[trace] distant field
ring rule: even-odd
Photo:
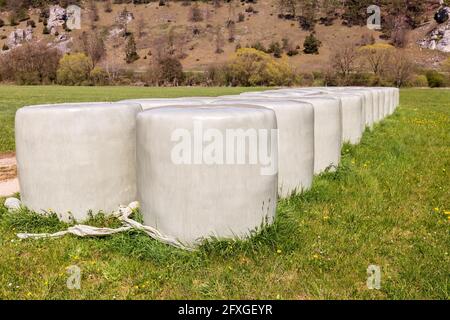
[[[0,153],[11,151],[15,151],[14,136],[14,116],[17,109],[26,105],[53,103],[74,102],[103,101],[115,101],[132,98],[174,97],[193,96],[215,96],[231,94],[237,94],[246,91],[260,90],[262,88],[226,88],[222,87],[218,88],[186,87],[169,88],[127,87],[72,87],[50,86],[0,86]]]
[[[78,239],[70,236],[55,240],[19,241],[14,234],[18,232],[54,232],[67,227],[53,217],[45,218],[23,210],[12,215],[0,204],[0,299],[247,299],[450,299],[450,91],[446,90],[402,90],[400,107],[395,114],[378,124],[372,132],[366,132],[359,146],[343,146],[341,167],[334,173],[327,173],[315,178],[313,190],[280,202],[276,224],[247,242],[216,242],[208,244],[193,253],[183,252],[159,243],[136,231],[101,239]],[[2,150],[13,150],[12,135],[13,114],[17,107],[32,103],[99,100],[112,100],[142,96],[213,95],[239,92],[244,89],[185,89],[14,87],[0,87],[2,130]],[[77,265],[82,271],[81,290],[68,290],[66,267]],[[366,285],[368,265],[378,265],[381,269],[381,290],[369,290]],[[115,226],[117,221],[103,217],[96,217],[87,223],[99,226]]]

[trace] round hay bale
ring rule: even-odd
[[[314,172],[314,108],[311,104],[307,103],[289,100],[267,99],[249,99],[242,98],[231,100],[218,100],[212,104],[225,105],[250,104],[265,107],[274,110],[277,117],[278,128],[279,132],[279,160],[278,191],[281,197],[287,197],[296,192],[300,192],[311,188]]]
[[[137,198],[135,160],[136,154],[136,114],[142,110],[138,104],[86,103],[31,106],[19,109],[16,114],[16,152],[21,193],[21,198],[25,206],[37,212],[44,211],[55,211],[63,221],[67,221],[73,218],[77,220],[86,220],[89,211],[95,213],[102,211],[107,213],[116,210],[118,206],[130,203]]]
[[[138,168],[138,189],[144,223],[187,245],[196,245],[206,238],[244,238],[263,225],[272,223],[276,213],[277,197],[277,136],[272,137],[277,127],[274,110],[255,106],[238,106],[176,106],[151,109],[140,113],[137,118]],[[263,155],[265,146],[274,158],[267,162],[252,162],[256,153]],[[266,142],[260,135],[266,133]],[[257,140],[258,144],[254,149]]]

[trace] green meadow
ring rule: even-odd
[[[42,216],[24,209],[10,214],[0,203],[0,299],[450,299],[450,90],[432,89],[406,89],[401,91],[401,105],[394,114],[375,126],[373,131],[366,130],[360,146],[345,145],[342,150],[342,163],[336,172],[327,172],[315,178],[313,189],[279,202],[276,222],[246,241],[213,241],[206,243],[194,252],[186,252],[162,244],[135,230],[101,239],[81,239],[70,236],[49,240],[18,240],[17,232],[55,232],[68,227],[54,216]],[[141,97],[168,97],[235,94],[249,89],[239,88],[41,87],[0,86],[0,153],[14,150],[14,113],[21,106],[34,104],[92,100],[107,101]],[[381,289],[369,290],[366,285],[368,265],[378,265],[381,270]],[[75,265],[81,269],[81,290],[69,290],[66,285],[68,277],[67,268]],[[119,226],[115,219],[98,214],[86,223],[97,226]]]

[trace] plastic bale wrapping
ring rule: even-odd
[[[353,87],[341,87],[343,88],[335,89],[331,88],[326,90],[330,92],[335,92],[349,94],[358,95],[363,97],[363,115],[364,121],[363,132],[366,126],[372,129],[374,122],[374,105],[375,101],[374,93],[367,88]]]
[[[185,105],[185,106],[198,105],[206,104],[215,100],[217,98],[211,97],[188,97],[184,98],[168,98],[140,99],[134,99],[119,101],[122,103],[137,103],[141,105],[144,110],[155,108],[168,106]]]
[[[340,164],[342,141],[342,125],[341,104],[339,99],[324,97],[315,97],[310,94],[313,92],[321,92],[316,90],[302,90],[302,92],[297,91],[282,92],[278,93],[276,92],[265,95],[264,92],[251,97],[256,99],[262,97],[274,99],[284,99],[311,103],[314,108],[314,131],[315,141],[314,146],[315,150],[314,155],[314,173],[319,174],[323,172],[327,169],[334,170]]]
[[[370,127],[368,128],[373,128],[374,120],[375,98],[375,93],[370,90],[366,88],[351,88],[347,89],[347,88],[343,91],[351,93],[361,93],[365,95],[365,126]]]
[[[277,152],[276,117],[273,110],[255,106],[178,106],[151,109],[140,113],[137,118],[138,168],[138,189],[144,223],[177,240],[188,246],[197,246],[204,238],[244,238],[263,225],[272,223],[276,213],[277,197]],[[264,161],[251,162],[258,153]]]
[[[48,211],[56,212],[62,220],[67,221],[73,218],[78,221],[87,219],[89,211],[96,212],[102,211],[107,213],[116,210],[119,205],[124,205],[136,200],[136,115],[142,110],[139,104],[84,103],[73,104],[30,106],[19,109],[16,115],[16,152],[22,203],[29,208],[37,212]]]
[[[395,100],[396,104],[395,102],[395,106],[394,110],[395,109],[400,105],[400,90],[398,88],[394,88],[395,92],[396,99]]]
[[[242,98],[233,100],[218,100],[212,104],[222,105],[251,104],[266,107],[275,111],[277,119],[279,134],[279,161],[278,188],[280,196],[284,198],[292,195],[292,193],[310,189],[311,187],[314,174],[314,109],[312,105],[308,103],[287,100],[271,99],[246,99]]]
[[[334,92],[324,92],[319,95],[322,95],[340,99],[341,103],[342,131],[342,141],[350,143],[355,145],[360,143],[365,126],[364,101],[364,96],[352,93],[345,93],[338,91]],[[315,93],[314,96],[318,96]]]
[[[372,92],[374,95],[374,110],[373,117],[374,123],[377,123],[381,121],[384,107],[384,94],[378,89],[373,88],[369,88]]]

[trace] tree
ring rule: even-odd
[[[11,50],[7,53],[0,55],[0,72],[3,80],[7,80],[14,81],[19,84],[35,84],[52,83],[56,78],[56,74],[60,57],[58,50],[47,46],[47,44],[42,41],[40,42],[27,42]]]
[[[349,79],[350,75],[355,71],[356,67],[356,62],[358,55],[358,53],[354,45],[350,44],[345,44],[341,46],[331,58],[331,65],[334,70],[341,78],[345,84]]]
[[[112,6],[112,1],[110,0],[106,0],[104,4],[104,11],[107,13],[111,13],[113,11]]]
[[[228,37],[228,41],[230,42],[234,42],[235,38],[236,29],[236,25],[234,21],[233,20],[229,20],[227,23]]]
[[[96,23],[99,19],[98,9],[96,4],[94,0],[89,0],[88,4],[89,12],[89,19],[92,27],[95,27],[95,21]]]
[[[158,67],[158,77],[159,83],[165,85],[169,84],[177,86],[182,82],[184,76],[183,69],[182,65],[178,59],[174,57],[167,56],[157,61]]]
[[[397,87],[402,87],[406,85],[411,78],[414,73],[415,68],[415,64],[407,54],[403,50],[399,50],[394,53],[391,57],[389,64],[388,69],[390,73],[390,77]]]
[[[92,62],[90,58],[83,53],[77,53],[73,54],[68,54],[64,55],[60,61],[60,65],[57,72],[57,83],[65,85],[81,85],[86,84],[90,77],[90,73],[92,69]]]
[[[141,15],[143,14],[139,15],[136,21],[136,31],[138,39],[141,39],[145,34],[145,29],[147,25],[147,24],[143,15]]]
[[[103,38],[99,32],[89,32],[83,31],[78,40],[75,44],[75,51],[83,52],[92,59],[93,66],[97,64],[103,58],[106,53],[106,50]]]
[[[219,54],[224,52],[223,51],[224,41],[222,33],[220,26],[218,26],[216,27],[215,36],[215,53]]]
[[[364,46],[359,49],[363,62],[369,69],[372,72],[377,76],[382,77],[385,75],[387,66],[394,47],[388,44],[380,43],[376,43],[376,44]]]
[[[134,35],[131,33],[128,37],[127,42],[125,48],[125,60],[128,64],[132,63],[140,58],[138,54],[137,55],[136,43],[134,39]]]
[[[318,54],[319,52],[319,47],[321,46],[321,42],[315,37],[314,33],[310,33],[305,39],[304,44],[304,50],[303,50],[305,54]]]

